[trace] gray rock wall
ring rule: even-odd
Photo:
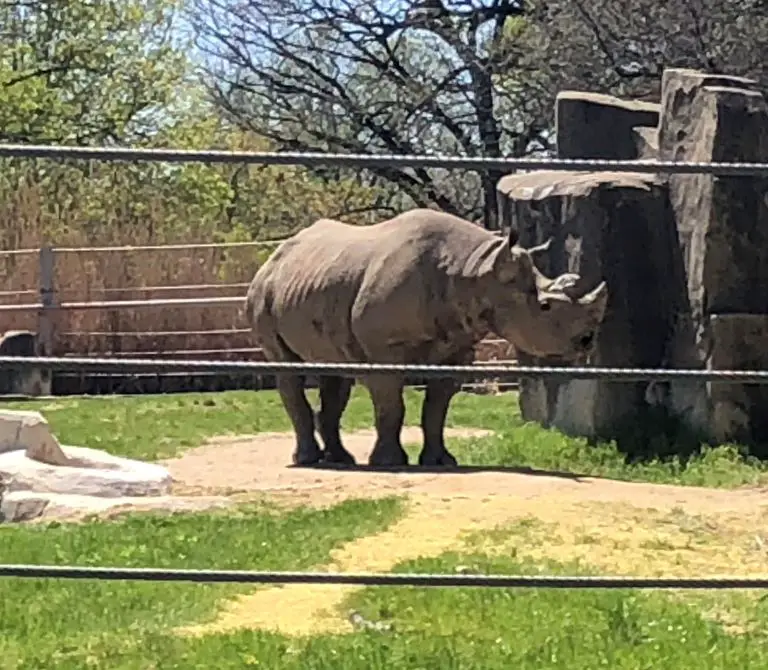
[[[642,157],[642,152],[647,150],[640,140],[643,132],[635,133],[636,128],[657,128],[660,108],[658,104],[632,100],[626,100],[606,95],[576,91],[563,91],[557,95],[555,116],[558,158],[580,158],[632,160]]]
[[[555,240],[540,268],[552,276],[567,271],[581,272],[589,284],[606,278],[611,296],[593,364],[623,367],[672,367],[721,369],[768,368],[768,177],[723,177],[708,175],[657,175],[544,172],[503,178],[498,185],[506,224],[516,228],[524,245],[541,243],[551,235]],[[660,106],[577,92],[561,92],[556,104],[558,153],[561,158],[651,159],[714,162],[768,161],[768,102],[751,80],[672,68],[664,72]],[[768,456],[768,386],[685,381],[626,384],[588,381],[550,382],[528,379],[521,386],[521,405],[524,417],[577,434],[605,438],[618,436],[620,424],[633,423],[640,433],[651,423],[643,419],[659,409],[695,434],[716,443],[735,441],[749,445],[756,455]],[[554,360],[536,360],[520,355],[523,363],[558,365]]]
[[[549,253],[539,268],[551,277],[566,272],[578,272],[589,288],[606,279],[611,295],[592,364],[610,367],[662,367],[674,336],[676,315],[686,308],[686,283],[672,209],[664,179],[649,174],[541,172],[506,177],[499,182],[499,193],[510,202],[508,224],[518,231],[522,246],[531,246],[553,238]],[[521,407],[524,418],[559,428],[571,434],[620,439],[627,425],[641,420],[648,407],[645,397],[647,384],[600,381],[567,381],[526,379],[521,382]],[[535,359],[518,352],[520,362],[532,365],[562,365],[556,359]]]
[[[709,175],[669,175],[669,189],[687,269],[687,287],[696,346],[683,354],[686,360],[694,359],[699,366],[714,369],[765,368],[768,364],[768,334],[762,325],[768,318],[768,177],[725,177]],[[716,162],[768,162],[768,103],[750,80],[736,77],[716,76],[689,70],[672,69],[665,71],[662,83],[662,112],[659,130],[659,159]],[[712,442],[737,441],[750,446],[755,454],[768,455],[768,388],[749,385],[715,383],[690,385],[672,394],[675,406],[694,405],[705,409],[707,431]]]

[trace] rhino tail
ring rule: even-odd
[[[258,305],[259,299],[261,292],[254,282],[249,287],[246,296],[245,301],[241,310],[241,317],[245,320],[248,325],[252,327],[254,323],[254,319]]]

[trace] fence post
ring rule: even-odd
[[[55,290],[54,285],[55,263],[55,251],[50,245],[45,245],[40,248],[39,257],[39,287],[41,306],[38,315],[38,326],[37,330],[38,346],[38,356],[53,356],[54,329],[53,310],[55,306]]]

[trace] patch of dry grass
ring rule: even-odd
[[[543,508],[511,525],[498,527],[491,532],[474,534],[467,542],[467,546],[486,555],[540,563],[553,561],[595,574],[652,577],[704,577],[743,576],[764,577],[768,572],[768,542],[760,530],[766,527],[768,511],[759,508],[752,514],[726,514],[710,515],[692,514],[677,508],[666,511],[637,508],[629,504],[621,505],[592,502],[579,502],[571,505],[560,505]],[[731,633],[738,634],[752,629],[756,618],[755,609],[761,601],[760,591],[730,590],[709,592],[671,591],[674,597],[696,605],[706,618],[716,621]]]

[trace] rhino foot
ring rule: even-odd
[[[377,444],[374,448],[369,458],[369,465],[381,467],[390,467],[408,465],[408,458],[407,454],[400,445],[392,448],[388,448],[382,447]]]
[[[326,463],[350,465],[356,465],[355,457],[342,447],[341,449],[334,450],[326,449],[323,460]]]
[[[449,467],[454,467],[458,465],[458,463],[456,459],[448,450],[444,449],[440,452],[434,453],[426,453],[422,451],[419,456],[418,462],[420,466],[434,467],[438,466]]]
[[[292,456],[293,464],[299,466],[307,466],[319,464],[323,459],[324,453],[316,444],[314,448],[304,449],[300,447],[295,450]]]

